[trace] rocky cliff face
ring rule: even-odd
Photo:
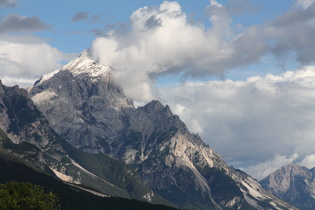
[[[125,97],[122,89],[115,85],[112,77],[110,68],[90,59],[87,52],[83,52],[79,57],[60,70],[42,77],[29,91],[35,104],[48,120],[56,132],[78,149],[92,153],[100,153],[107,154],[116,159],[121,159],[135,169],[146,183],[153,191],[148,197],[154,194],[158,194],[168,200],[181,206],[195,209],[252,208],[261,209],[272,208],[279,208],[286,209],[291,208],[288,204],[278,199],[261,187],[259,183],[244,173],[227,166],[220,156],[216,153],[196,135],[190,133],[179,117],[173,114],[168,106],[164,106],[158,101],[153,101],[142,107],[134,108],[131,101]]]
[[[288,165],[283,167],[282,167],[276,171],[271,174],[260,182],[265,188],[270,190],[277,196],[287,201],[293,205],[299,208],[304,209],[315,209],[315,168],[309,170],[308,168],[297,165]]]
[[[101,156],[88,154],[74,148],[65,141],[50,127],[49,123],[41,112],[36,107],[29,96],[27,91],[18,87],[7,87],[2,85],[0,80],[0,147],[1,147],[31,162],[42,170],[63,180],[75,184],[79,184],[92,187],[105,194],[110,195],[149,201],[156,203],[165,203],[164,200],[152,194],[151,189],[144,184],[141,178],[136,172],[121,161],[114,160],[104,155]]]
[[[6,132],[11,142],[2,142],[2,145],[9,147],[12,150],[17,150],[20,156],[33,162],[39,167],[43,169],[46,165],[45,157],[44,159],[42,150],[53,159],[59,161],[61,156],[65,156],[66,154],[58,141],[58,136],[50,127],[48,122],[41,113],[41,112],[37,110],[32,101],[28,96],[27,91],[16,86],[12,87],[6,87],[0,83],[0,129]],[[22,146],[19,149],[17,145]]]

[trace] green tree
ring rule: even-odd
[[[0,209],[24,210],[54,210],[59,209],[58,200],[57,196],[51,192],[45,194],[43,187],[39,185],[33,185],[29,183],[21,183],[11,182],[4,184],[0,184]]]

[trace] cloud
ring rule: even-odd
[[[92,15],[91,17],[90,12],[78,12],[72,17],[71,21],[74,22],[86,21],[93,22],[99,22],[100,20],[100,18],[101,14]]]
[[[304,23],[313,19],[314,19],[315,15],[315,5],[314,3],[310,3],[308,7],[302,8],[297,8],[288,12],[283,15],[279,17],[274,20],[274,24],[277,26],[285,26],[297,24],[302,22],[303,23]]]
[[[296,2],[296,6],[300,6],[305,9],[306,9],[310,6],[315,2],[314,0],[297,0]]]
[[[0,60],[1,78],[5,84],[10,85],[15,83],[25,87],[28,85],[30,85],[41,76],[54,70],[61,67],[63,62],[73,58],[74,56],[70,54],[63,53],[44,42],[36,37],[32,40],[32,36],[6,36],[11,38],[6,39],[2,37],[0,40]],[[30,83],[30,81],[34,81]]]
[[[288,54],[293,54],[295,57],[297,62],[302,65],[306,65],[310,64],[315,61],[315,30],[314,26],[315,20],[315,1],[305,1],[298,1],[297,4],[298,6],[277,18],[268,25],[264,26],[264,31],[267,41],[270,37],[271,42],[276,43],[271,46],[272,52],[276,55],[278,59],[282,60],[288,56]]]
[[[314,168],[315,166],[315,154],[311,154],[311,155],[306,156],[299,164],[303,166],[308,167],[310,169]]]
[[[222,77],[227,70],[257,62],[267,50],[267,45],[261,42],[259,31],[254,28],[245,31],[244,33],[235,35],[229,25],[231,20],[224,11],[223,6],[212,0],[208,10],[212,26],[208,30],[203,26],[189,23],[186,14],[181,10],[181,6],[176,2],[171,2],[165,1],[158,8],[152,7],[148,7],[140,8],[131,15],[129,30],[122,33],[116,30],[110,31],[103,37],[98,38],[94,41],[90,51],[93,57],[103,63],[112,66],[114,70],[114,75],[118,84],[122,86],[129,97],[142,102],[154,99],[152,87],[155,78],[164,75],[179,73],[188,78],[192,77],[197,78],[214,75]],[[131,78],[130,79],[130,75],[135,75]]]
[[[51,29],[51,27],[40,20],[39,17],[34,16],[32,17],[20,16],[16,14],[9,14],[1,20],[0,21],[0,33],[16,32],[31,31],[38,31],[47,30]]]
[[[271,172],[272,173],[277,170],[281,167],[285,165],[293,164],[297,159],[299,156],[298,154],[294,153],[288,159],[286,156],[282,155],[276,155],[274,159],[268,160],[268,161],[254,166],[250,166],[245,169],[246,172],[250,174],[258,180],[261,180],[268,176]]]
[[[257,6],[256,6],[249,1],[245,0],[229,0],[226,6],[226,8],[227,12],[231,15],[238,15],[244,13],[252,13],[257,11],[258,10]]]
[[[264,77],[251,77],[244,81],[233,81],[229,80],[221,81],[185,82],[170,86],[159,88],[160,100],[169,105],[174,113],[178,114],[192,132],[199,133],[203,140],[208,144],[216,151],[222,154],[223,159],[236,168],[244,168],[251,165],[252,166],[269,161],[269,157],[274,157],[275,155],[286,156],[296,153],[302,158],[310,154],[315,154],[315,148],[308,146],[313,144],[315,133],[314,129],[315,123],[315,66],[308,66],[295,71],[289,71],[279,75],[268,74]]]
[[[90,50],[93,57],[103,63],[112,66],[117,83],[123,87],[128,97],[141,102],[147,102],[155,97],[154,91],[155,80],[162,76],[179,74],[184,79],[192,79],[208,78],[212,76],[223,78],[228,71],[242,68],[261,61],[264,56],[275,56],[279,66],[285,69],[288,57],[301,66],[312,64],[315,60],[315,1],[306,0],[297,2],[296,7],[265,24],[246,27],[239,25],[233,27],[231,15],[238,14],[255,10],[254,6],[243,0],[231,1],[226,5],[221,4],[214,0],[210,0],[210,4],[206,9],[210,23],[209,27],[199,24],[189,22],[185,13],[181,10],[181,6],[176,2],[165,1],[158,7],[144,7],[137,10],[130,16],[129,25],[123,25],[120,30],[115,27],[102,30],[97,29],[93,30],[94,34],[101,36],[94,41]],[[129,75],[135,75],[131,80]]]
[[[75,22],[84,21],[82,20],[87,20],[88,18],[88,16],[89,12],[80,12],[76,13],[72,18],[72,21]]]
[[[16,0],[0,0],[0,7],[12,7],[16,6],[16,2],[17,4]]]

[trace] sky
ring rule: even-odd
[[[56,70],[87,49],[93,59],[112,67],[116,83],[122,87],[126,95],[134,100],[136,105],[141,105],[153,99],[158,99],[166,105],[186,123],[191,132],[198,133],[207,144],[220,154],[229,165],[243,170],[259,180],[283,165],[297,163],[310,168],[315,167],[315,72],[315,0],[284,0],[270,1],[248,0],[204,0],[192,1],[184,0],[172,1],[142,0],[122,1],[26,0],[0,0],[0,78],[5,85],[19,85],[27,88],[43,75]]]

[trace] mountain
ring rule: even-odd
[[[290,205],[274,196],[269,192],[263,189],[258,182],[243,172],[228,166],[216,152],[203,142],[198,135],[190,133],[185,124],[180,120],[178,116],[173,114],[168,106],[164,106],[157,100],[152,101],[144,106],[135,108],[132,101],[126,98],[123,91],[115,82],[111,67],[102,64],[90,58],[88,52],[84,51],[80,56],[59,70],[44,76],[28,90],[36,107],[41,111],[52,127],[58,134],[73,146],[81,151],[97,154],[100,158],[106,154],[115,160],[121,160],[138,174],[144,182],[152,191],[144,197],[150,200],[152,196],[159,195],[165,199],[182,207],[193,209],[227,209],[231,208],[242,209],[294,209]],[[100,172],[99,167],[105,165],[100,165],[94,168],[93,174]],[[90,172],[89,163],[83,166]],[[84,162],[82,157],[80,164]]]
[[[134,200],[119,198],[113,198],[93,195],[93,194],[73,185],[68,185],[39,169],[30,163],[7,151],[0,147],[0,183],[17,182],[25,182],[43,186],[46,193],[51,192],[55,193],[58,197],[59,203],[61,205],[61,209],[65,210],[94,209],[94,210],[101,209],[114,209],[112,210],[121,209],[154,209],[159,210],[163,209],[168,210],[176,210],[173,208],[161,205],[152,205],[146,202],[142,202]],[[6,134],[0,129],[0,139],[1,141],[8,138]]]
[[[154,203],[159,203],[170,204],[168,202],[157,195],[154,195],[151,189],[144,183],[142,179],[134,169],[126,164],[122,161],[113,159],[104,154],[103,155],[86,153],[75,148],[68,143],[63,139],[50,127],[49,123],[41,112],[35,106],[25,89],[21,89],[17,86],[11,87],[6,87],[0,81],[0,132],[2,136],[0,139],[0,146],[4,149],[31,163],[46,173],[76,185],[85,186],[101,193],[108,195],[147,201]]]
[[[304,210],[310,210],[315,208],[315,168],[309,169],[305,167],[297,165],[288,165],[282,167],[271,174],[260,182],[262,186],[269,190],[273,192],[273,194],[287,201],[294,206]]]

